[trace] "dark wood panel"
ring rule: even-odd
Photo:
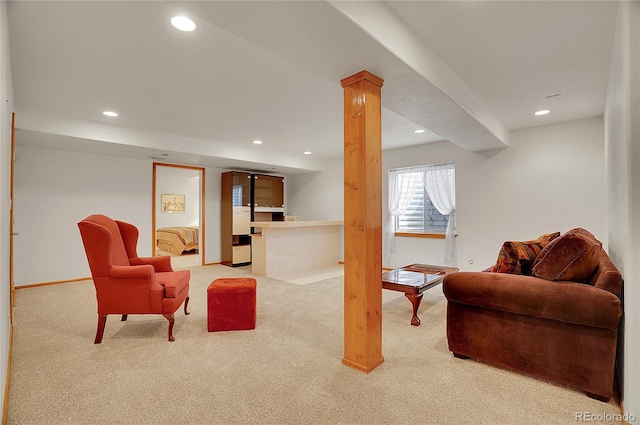
[[[270,183],[271,181],[271,205],[275,207],[284,207],[284,178],[275,176],[271,176]]]
[[[271,206],[271,181],[270,176],[262,175],[254,175],[254,202],[255,206],[262,207],[266,207]]]

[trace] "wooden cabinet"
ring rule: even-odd
[[[232,222],[232,233],[234,236],[238,235],[246,235],[250,234],[250,226],[251,216],[250,207],[246,206],[239,207],[235,206],[232,209],[233,213]]]
[[[262,220],[274,221],[283,220],[284,208],[284,177],[232,171],[222,173],[221,202],[221,263],[230,266],[247,264],[251,262],[251,228],[249,223],[257,216]]]
[[[271,176],[270,182],[271,184],[271,205],[274,207],[284,207],[284,178],[275,176]]]
[[[254,207],[271,207],[271,176],[263,175],[253,175],[254,183]]]
[[[233,193],[233,206],[244,206],[251,207],[251,175],[248,173],[237,172],[233,172],[233,185],[232,189]]]
[[[271,207],[284,208],[284,177],[256,174],[253,175],[254,181],[254,207]]]
[[[227,172],[222,174],[221,199],[221,263],[230,266],[250,263],[251,257],[250,227],[251,215],[251,177],[250,173],[234,172]]]
[[[233,264],[245,264],[251,262],[251,244],[241,245],[233,246]]]

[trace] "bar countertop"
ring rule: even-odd
[[[330,226],[336,226],[345,224],[343,221],[262,221],[260,222],[250,222],[250,227],[271,228],[282,228],[305,227]]]

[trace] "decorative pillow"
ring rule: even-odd
[[[560,280],[587,283],[598,264],[600,255],[601,243],[589,232],[581,228],[575,228],[552,241],[544,248],[534,262],[532,270],[534,276],[550,280]]]
[[[529,275],[534,261],[541,252],[545,246],[560,235],[559,231],[554,233],[545,234],[534,240],[528,241],[508,241],[504,243],[501,249],[496,263],[491,270],[492,272],[516,274]]]

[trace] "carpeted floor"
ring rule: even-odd
[[[156,253],[157,256],[171,256],[172,265],[175,270],[199,266],[201,265],[201,256],[193,251],[188,252],[181,255],[178,255],[167,251],[163,251],[158,249]]]
[[[177,311],[173,344],[166,341],[167,321],[161,316],[132,316],[124,323],[116,316],[108,317],[103,344],[93,345],[97,317],[93,284],[87,281],[16,290],[8,424],[412,424],[574,424],[579,411],[614,415],[620,412],[615,404],[596,401],[580,392],[470,360],[455,359],[448,350],[445,332],[446,301],[439,286],[426,292],[419,313],[423,325],[416,327],[410,326],[411,305],[402,294],[383,290],[383,354],[386,361],[368,375],[343,366],[343,294],[341,277],[300,285],[258,277],[257,326],[254,331],[206,332],[206,286],[217,277],[249,276],[246,271],[218,265],[192,268],[190,316]]]

